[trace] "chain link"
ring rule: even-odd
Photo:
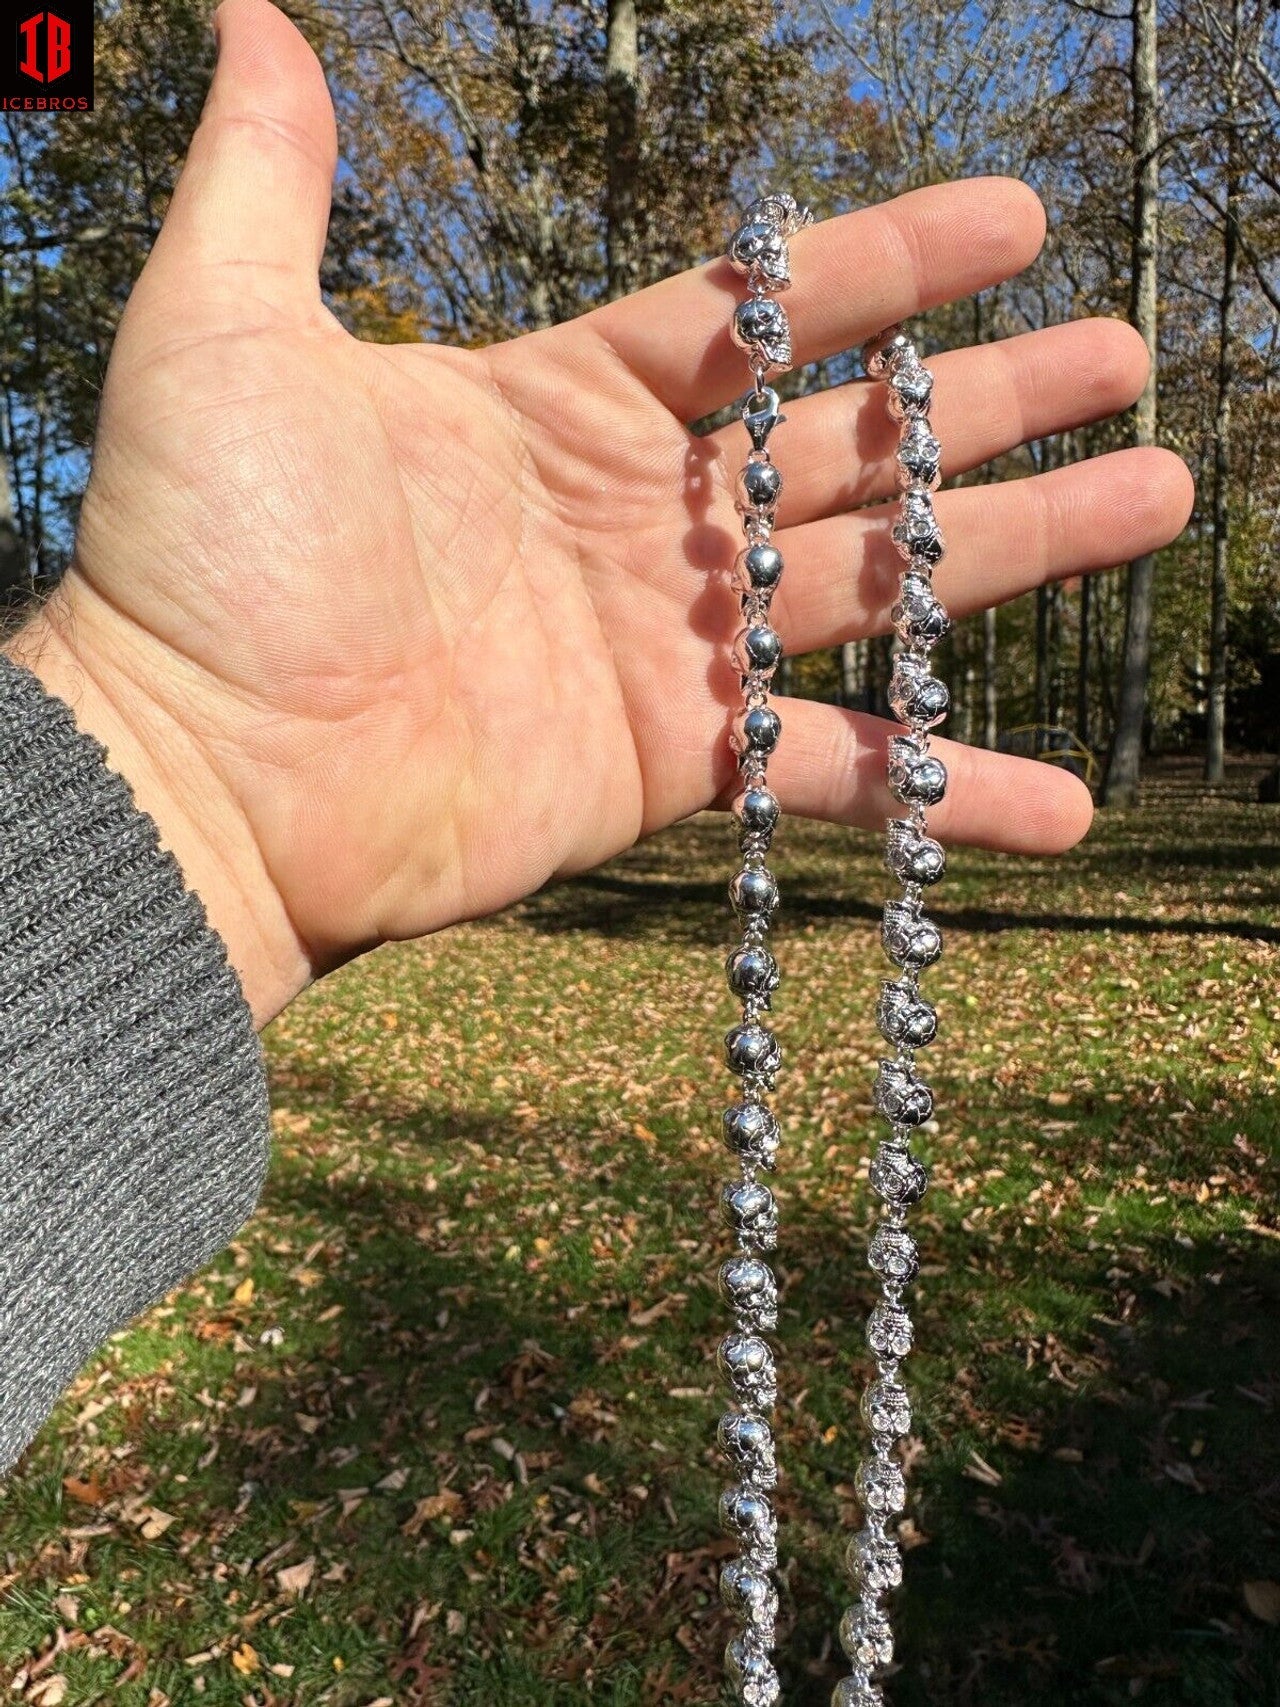
[[[781,808],[767,781],[768,763],[781,735],[781,721],[769,703],[770,683],[782,656],[782,640],[770,622],[770,606],[784,567],[772,537],[782,478],[769,453],[770,434],[785,417],[766,376],[792,365],[788,318],[777,297],[790,283],[788,239],[812,218],[788,196],[768,196],[752,205],[730,246],[730,259],[746,278],[749,294],[733,314],[732,337],[746,355],[754,386],[738,404],[751,446],[735,487],[746,543],[738,555],[733,576],[744,624],[733,641],[732,656],[742,682],[743,704],[731,731],[743,786],[733,804],[742,864],[728,887],[743,938],[725,962],[730,990],[742,1001],[742,1020],[725,1035],[727,1063],[740,1080],[739,1095],[723,1115],[724,1142],[739,1162],[739,1177],[721,1188],[722,1215],[739,1248],[719,1269],[719,1290],[735,1316],[732,1330],[720,1341],[717,1362],[738,1408],[721,1418],[717,1438],[737,1477],[720,1499],[721,1524],[741,1548],[721,1571],[721,1598],[741,1626],[726,1648],[725,1669],[737,1699],[750,1707],[774,1707],[782,1691],[772,1660],[778,1606],[776,1516],[769,1496],[776,1483],[775,1445],[769,1422],[778,1387],[772,1348],[763,1336],[777,1328],[777,1280],[762,1255],[776,1246],[778,1217],[773,1193],[759,1176],[774,1171],[779,1143],[779,1125],[767,1099],[780,1063],[779,1043],[766,1022],[780,973],[766,940],[780,894],[766,860]]]
[[[945,610],[932,591],[932,571],[945,549],[931,500],[940,480],[940,447],[927,418],[933,379],[904,330],[894,325],[866,345],[862,358],[869,378],[885,381],[889,411],[902,427],[896,460],[900,505],[892,539],[904,565],[893,621],[901,648],[896,655],[889,691],[890,708],[907,731],[890,742],[888,773],[891,790],[908,815],[889,821],[885,863],[902,885],[901,897],[886,904],[881,934],[883,947],[899,976],[882,984],[876,1015],[878,1028],[894,1053],[880,1061],[874,1088],[875,1105],[890,1127],[870,1165],[870,1183],[882,1206],[868,1249],[868,1264],[880,1282],[881,1296],[868,1317],[865,1334],[877,1371],[861,1402],[862,1416],[870,1435],[870,1450],[854,1478],[865,1521],[849,1542],[846,1558],[858,1598],[842,1618],[838,1635],[852,1670],[833,1691],[832,1707],[881,1707],[885,1697],[875,1675],[893,1662],[894,1639],[884,1600],[902,1581],[902,1558],[895,1527],[906,1503],[906,1485],[895,1447],[911,1428],[911,1402],[900,1376],[901,1361],[911,1350],[915,1331],[903,1295],[918,1271],[918,1247],[906,1227],[907,1211],[927,1190],[928,1170],[910,1148],[911,1133],[933,1117],[934,1094],[916,1069],[916,1052],[935,1040],[937,1011],[920,993],[920,973],[940,957],[941,933],[924,912],[923,890],[944,874],[942,846],[927,835],[927,809],[942,800],[948,782],[944,765],[929,749],[929,732],[948,712],[948,689],[930,670],[930,651],[950,627]]]
[[[766,375],[792,365],[791,328],[777,296],[790,285],[788,238],[812,217],[788,196],[768,196],[752,205],[730,245],[730,259],[747,280],[748,296],[734,311],[732,338],[746,354],[754,385],[738,405],[752,445],[736,483],[746,543],[733,570],[744,623],[732,645],[744,697],[731,732],[743,785],[733,804],[741,861],[729,891],[743,936],[725,964],[730,988],[743,1004],[742,1020],[725,1035],[726,1059],[741,1088],[723,1118],[724,1141],[739,1163],[739,1176],[721,1189],[722,1216],[739,1247],[719,1271],[719,1291],[735,1317],[716,1358],[737,1407],[719,1420],[718,1440],[738,1479],[721,1496],[721,1522],[741,1550],[721,1570],[721,1599],[740,1625],[725,1651],[726,1672],[735,1697],[747,1707],[776,1707],[782,1688],[772,1660],[777,1616],[776,1450],[769,1418],[776,1400],[777,1374],[768,1335],[777,1328],[778,1282],[763,1256],[777,1244],[778,1220],[774,1195],[760,1177],[776,1167],[780,1131],[768,1098],[781,1062],[778,1040],[766,1023],[780,972],[766,941],[780,893],[766,859],[781,810],[766,777],[782,728],[768,696],[783,646],[768,614],[784,565],[772,538],[782,478],[769,452],[769,436],[784,416]],[[920,993],[920,974],[941,954],[941,933],[924,912],[924,890],[944,874],[944,850],[927,833],[927,812],[946,792],[946,769],[930,749],[929,731],[947,715],[948,690],[930,671],[930,652],[950,625],[932,590],[932,571],[945,549],[931,501],[940,479],[940,448],[927,418],[933,379],[907,335],[895,325],[865,347],[868,377],[885,381],[889,411],[902,427],[896,459],[900,506],[892,537],[904,564],[892,620],[900,643],[889,688],[890,705],[904,730],[890,742],[888,784],[906,814],[889,822],[886,861],[903,889],[885,908],[881,942],[898,975],[882,984],[876,1024],[893,1052],[879,1062],[873,1101],[890,1128],[871,1162],[870,1184],[882,1204],[867,1256],[881,1291],[865,1330],[877,1371],[861,1403],[871,1445],[855,1476],[865,1523],[849,1542],[847,1558],[858,1596],[841,1621],[839,1635],[852,1672],[835,1687],[831,1707],[879,1707],[885,1697],[875,1675],[893,1662],[893,1634],[884,1601],[903,1578],[896,1523],[906,1504],[906,1485],[896,1448],[911,1427],[911,1406],[899,1372],[914,1338],[904,1293],[918,1271],[918,1252],[905,1215],[927,1190],[928,1172],[911,1149],[911,1134],[933,1116],[933,1093],[917,1071],[916,1056],[937,1034],[936,1010]]]

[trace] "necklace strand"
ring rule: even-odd
[[[767,1099],[781,1061],[778,1040],[765,1022],[780,972],[765,942],[780,893],[766,860],[781,808],[767,781],[768,762],[781,736],[781,719],[767,702],[783,645],[769,614],[784,562],[772,539],[782,478],[769,452],[769,435],[785,416],[766,376],[792,366],[791,329],[778,295],[790,286],[788,239],[813,218],[788,195],[769,195],[750,205],[728,253],[750,292],[734,311],[731,336],[747,356],[755,386],[738,404],[752,447],[736,484],[745,540],[733,574],[744,620],[731,649],[744,694],[731,734],[742,786],[732,805],[742,862],[728,889],[743,937],[726,962],[727,981],[744,1012],[725,1037],[726,1060],[741,1086],[723,1117],[723,1141],[739,1162],[739,1177],[721,1188],[721,1215],[739,1245],[719,1270],[719,1289],[735,1320],[718,1347],[717,1362],[737,1408],[720,1419],[716,1438],[737,1479],[720,1498],[721,1523],[741,1549],[721,1571],[721,1598],[740,1626],[725,1648],[725,1670],[736,1698],[747,1707],[775,1707],[782,1690],[772,1659],[778,1610],[776,1518],[770,1496],[778,1477],[770,1420],[778,1386],[773,1353],[764,1335],[777,1329],[777,1279],[762,1255],[777,1244],[778,1218],[774,1195],[759,1177],[775,1169],[781,1131]],[[919,994],[919,973],[941,953],[941,935],[922,912],[922,888],[942,875],[943,851],[926,833],[925,813],[945,792],[946,769],[929,751],[928,732],[946,714],[947,688],[929,672],[929,650],[948,629],[947,615],[932,593],[931,571],[944,550],[930,499],[939,482],[939,448],[927,416],[932,380],[907,336],[895,326],[868,345],[863,358],[869,378],[887,380],[890,411],[903,427],[896,459],[902,508],[892,536],[905,565],[893,619],[902,648],[895,661],[889,703],[908,731],[890,742],[889,785],[909,816],[890,822],[886,863],[903,884],[902,899],[887,903],[881,941],[900,975],[882,986],[876,1023],[896,1054],[879,1065],[874,1102],[892,1129],[871,1163],[870,1180],[884,1207],[868,1253],[883,1292],[866,1325],[878,1373],[861,1404],[872,1442],[856,1483],[865,1518],[846,1555],[859,1598],[841,1620],[840,1639],[853,1670],[833,1692],[832,1707],[878,1707],[884,1696],[873,1675],[893,1660],[892,1631],[881,1602],[901,1581],[901,1555],[891,1527],[905,1507],[906,1488],[894,1445],[910,1428],[910,1404],[898,1372],[913,1336],[902,1293],[919,1266],[915,1243],[905,1228],[905,1210],[925,1192],[928,1174],[909,1148],[910,1132],[933,1114],[933,1096],[915,1070],[915,1053],[936,1035],[936,1010]]]

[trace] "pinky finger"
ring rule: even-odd
[[[1044,856],[1067,851],[1085,835],[1093,818],[1092,798],[1083,781],[1049,764],[935,739],[930,747],[949,772],[946,797],[929,814],[929,831],[945,841],[1009,852]],[[781,699],[774,702],[783,724],[782,740],[770,765],[770,782],[787,813],[866,828],[881,828],[887,818],[905,813],[888,789],[886,778],[889,741],[903,730],[897,723],[807,700]]]

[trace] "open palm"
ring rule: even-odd
[[[157,819],[227,940],[260,1019],[278,1010],[307,977],[380,940],[415,935],[500,906],[729,794],[734,770],[726,735],[738,681],[727,656],[737,609],[726,575],[738,542],[732,483],[746,440],[741,428],[699,440],[685,426],[745,390],[748,374],[726,331],[741,285],[724,262],[696,270],[558,328],[482,351],[359,343],[322,306],[317,281],[334,159],[333,113],[317,61],[269,0],[226,0],[218,75],[166,225],[128,308],[113,355],[72,571],[45,619],[45,654],[75,660],[75,692]],[[850,347],[892,320],[999,282],[1032,259],[1044,234],[1038,201],[1018,183],[989,179],[938,187],[816,227],[794,239],[790,310],[800,362]],[[793,654],[885,630],[896,577],[885,502],[891,497],[894,432],[875,389],[854,384],[792,404],[774,442],[786,482],[777,539],[789,564],[774,618]],[[1189,476],[1173,455],[1131,451],[1026,481],[941,494],[937,511],[952,548],[936,580],[957,614],[1008,598],[1043,580],[1100,568],[1173,538],[1190,506]],[[1123,408],[1141,389],[1146,352],[1124,325],[1095,320],[938,358],[935,421],[952,474],[1032,438]],[[1056,851],[1084,833],[1091,809],[1083,787],[1048,766],[951,748],[952,791],[935,820],[944,836],[1018,850]],[[798,700],[780,705],[784,736],[770,776],[788,810],[868,825],[885,817],[884,723]]]

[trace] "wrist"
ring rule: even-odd
[[[183,663],[95,594],[73,569],[50,599],[2,648],[70,707],[78,727],[104,745],[109,765],[130,785],[136,804],[156,822],[161,842],[176,858],[187,886],[201,899],[209,923],[223,940],[259,1030],[312,980],[311,962],[270,876],[247,818],[200,731],[198,686],[182,680]]]

